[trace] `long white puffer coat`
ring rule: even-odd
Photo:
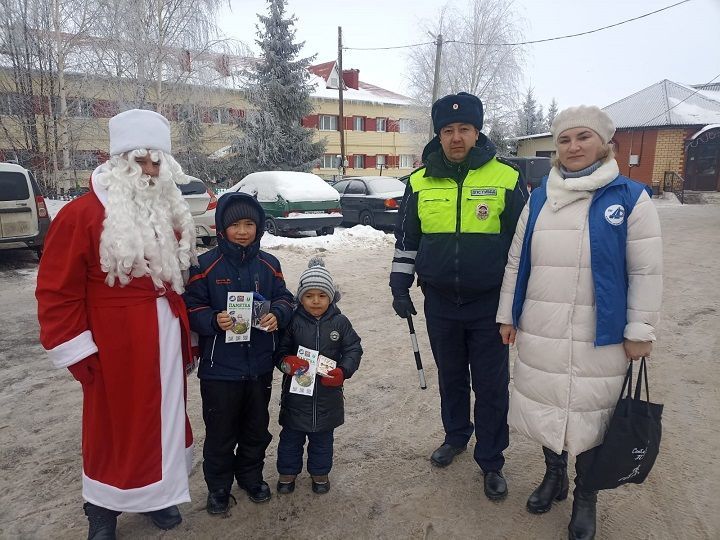
[[[576,179],[563,179],[556,168],[552,168],[547,185],[548,199],[539,214],[533,233],[531,251],[531,272],[516,338],[518,357],[514,369],[514,389],[511,395],[508,422],[512,428],[558,453],[564,450],[576,455],[601,443],[620,393],[628,365],[622,344],[594,347],[596,322],[594,288],[590,262],[588,214],[593,192],[618,176],[618,166],[612,158],[590,175]],[[659,319],[662,290],[662,245],[659,220],[654,204],[644,191],[627,219],[627,273],[629,278],[627,320],[624,337],[633,341],[655,341],[654,329]],[[501,291],[497,322],[512,324],[512,306],[519,262],[529,209],[527,204],[518,223],[510,252]]]

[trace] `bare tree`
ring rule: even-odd
[[[454,9],[450,3],[441,8],[436,19],[424,23],[424,30],[434,35],[442,34],[445,43],[442,50],[438,96],[464,91],[475,94],[482,100],[488,125],[498,124],[494,132],[507,132],[506,127],[513,124],[522,74],[523,52],[522,47],[503,44],[521,42],[522,35],[519,15],[515,12],[512,0],[468,0],[463,9]],[[412,95],[420,105],[429,106],[432,97],[435,51],[434,44],[411,49],[408,60],[409,68],[409,85]]]

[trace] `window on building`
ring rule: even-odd
[[[92,101],[84,98],[71,98],[67,100],[67,113],[69,117],[88,118],[93,116],[93,112]]]
[[[229,110],[225,108],[212,108],[211,111],[211,117],[212,123],[217,124],[228,124],[230,120]]]
[[[535,153],[536,157],[546,157],[550,158],[554,157],[555,152],[553,151],[547,151],[539,150]]]
[[[321,168],[337,168],[336,161],[336,155],[332,154],[324,154],[322,157],[321,164]]]
[[[415,160],[415,156],[407,154],[401,154],[399,157],[399,168],[413,168]]]
[[[353,118],[353,130],[356,131],[365,131],[365,118],[360,116],[356,116],[354,117]]]
[[[379,132],[386,132],[387,130],[387,118],[377,118],[376,121],[376,131]]]
[[[379,168],[386,168],[386,156],[384,155],[378,154],[380,155],[376,155],[376,167]]]
[[[334,74],[329,78],[328,82],[327,87],[335,89],[338,88],[339,82],[338,77]]]
[[[337,116],[333,115],[319,115],[319,129],[325,131],[338,131],[338,120]]]
[[[77,170],[92,170],[96,168],[99,164],[99,160],[97,154],[94,152],[74,152],[72,158],[73,168]]]
[[[410,133],[414,131],[414,128],[413,123],[411,119],[402,118],[400,119],[399,120],[399,132],[406,133]]]
[[[0,95],[0,115],[20,115],[22,112],[22,104],[21,99],[19,95],[15,93],[4,93]]]
[[[355,156],[354,154],[354,168],[357,169],[361,169],[365,168],[365,156],[360,154],[356,154]]]

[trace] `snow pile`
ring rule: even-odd
[[[394,236],[365,225],[358,225],[348,229],[340,228],[335,228],[335,234],[323,236],[305,236],[293,238],[280,237],[265,233],[261,240],[261,248],[266,249],[278,249],[287,248],[291,251],[306,250],[331,250],[351,248],[369,248],[391,246],[395,243]]]
[[[339,193],[322,179],[314,174],[290,171],[263,171],[249,174],[227,191],[238,191],[255,195],[260,202],[274,202],[280,196],[287,201],[339,201]]]

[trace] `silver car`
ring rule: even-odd
[[[42,254],[44,240],[50,224],[50,218],[47,207],[39,186],[30,171],[18,165],[9,163],[0,163],[0,249],[29,249],[35,251],[39,259]]]
[[[214,245],[216,242],[215,210],[217,205],[217,198],[213,190],[200,179],[193,177],[189,177],[190,181],[186,184],[178,184],[184,198],[187,202],[194,220],[197,238],[206,246]]]

